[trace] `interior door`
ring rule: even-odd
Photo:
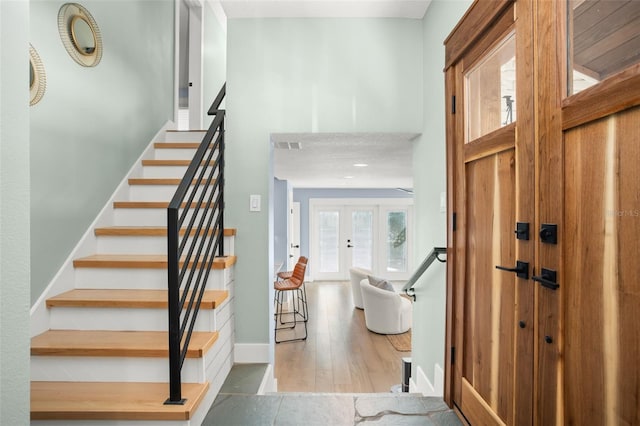
[[[516,233],[522,204],[528,203],[526,195],[532,196],[532,181],[519,179],[532,164],[519,161],[519,146],[516,137],[517,113],[516,102],[522,89],[516,89],[516,30],[514,20],[514,7],[510,4],[498,16],[495,24],[486,28],[473,45],[457,58],[447,70],[447,92],[452,94],[448,119],[448,143],[450,208],[455,216],[450,219],[448,273],[451,334],[449,338],[452,353],[447,367],[452,374],[446,390],[455,405],[472,425],[516,424],[515,402],[519,392],[516,387],[516,363],[523,373],[532,369],[532,348],[518,344],[523,327],[531,326],[518,310],[519,289],[529,287],[530,259],[522,257],[517,243],[524,240],[525,235]],[[461,25],[458,37],[471,37]],[[478,26],[468,31],[478,31]]]
[[[292,271],[300,256],[300,202],[291,202],[289,225],[289,247],[288,270]]]
[[[203,128],[203,109],[202,88],[203,66],[203,4],[196,0],[188,0],[189,10],[189,71],[188,96],[189,118],[189,128],[193,130],[199,130]]]

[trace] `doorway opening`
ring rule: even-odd
[[[402,381],[402,358],[411,356],[411,352],[398,351],[386,336],[367,330],[363,311],[354,307],[348,268],[353,265],[369,269],[382,277],[401,283],[412,272],[412,141],[417,134],[273,134],[271,139],[274,162],[274,265],[290,269],[300,255],[309,257],[305,282],[309,307],[308,336],[306,341],[275,344],[275,374],[280,392],[306,392],[359,393],[388,392]],[[285,208],[278,209],[279,201],[288,204]],[[278,235],[281,230],[286,230],[286,235]]]

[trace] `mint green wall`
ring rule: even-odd
[[[419,264],[434,246],[446,246],[446,214],[440,212],[440,194],[446,191],[446,152],[444,74],[444,39],[448,36],[471,3],[470,0],[451,1],[436,0],[431,3],[423,21],[424,83],[424,105],[422,134],[414,145],[414,206],[415,210],[417,239],[415,264]],[[416,286],[416,302],[414,306],[412,368],[414,376],[419,365],[432,383],[434,383],[434,365],[439,364],[444,370],[444,352],[446,293],[446,265],[436,262],[425,273]]]
[[[0,302],[0,425],[23,425],[29,423],[29,346],[29,275],[30,271],[29,234],[29,115],[28,70],[29,6],[27,1],[0,1]]]
[[[208,117],[207,112],[212,103],[226,79],[226,33],[209,5],[205,5],[204,10],[204,38],[203,61],[203,105],[204,113],[203,124],[207,129],[214,117]]]
[[[273,232],[267,208],[273,180],[269,170],[269,160],[271,153],[270,132],[414,132],[422,130],[422,24],[420,20],[396,19],[230,19],[227,23],[227,114],[226,197],[225,226],[238,228],[235,247],[238,258],[236,270],[236,338],[238,343],[267,343],[272,323],[269,319],[271,281],[269,251],[272,246]],[[249,194],[262,195],[263,212],[249,212]]]
[[[31,153],[31,258],[32,271],[31,296],[32,303],[37,299],[153,135],[173,116],[174,29],[174,5],[172,0],[139,0],[125,1],[85,0],[81,2],[94,17],[101,31],[104,50],[101,62],[94,68],[83,67],[73,61],[64,48],[58,33],[57,22],[58,10],[64,1],[32,0],[30,10],[30,40],[42,58],[47,75],[47,89],[42,101],[30,109]]]

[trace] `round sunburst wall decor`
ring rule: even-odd
[[[30,93],[30,106],[37,104],[41,100],[44,95],[46,87],[46,76],[44,66],[35,48],[30,43],[29,47],[30,61],[29,65],[30,79],[29,87]]]
[[[61,39],[65,48],[74,61],[83,66],[88,67],[93,67],[99,64],[102,57],[103,46],[99,27],[91,14],[86,8],[79,4],[75,3],[67,3],[61,6],[58,16],[58,28]]]

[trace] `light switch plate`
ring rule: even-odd
[[[440,197],[440,212],[444,213],[445,211],[446,213],[446,192],[441,192]]]
[[[250,211],[255,212],[257,212],[261,211],[261,196],[259,195],[254,194],[250,195]]]

